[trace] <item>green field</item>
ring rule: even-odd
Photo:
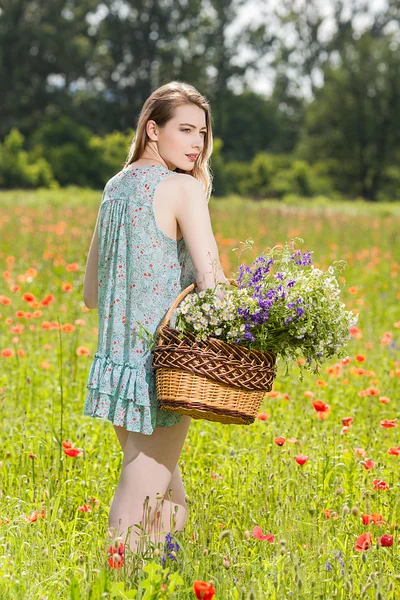
[[[348,309],[360,315],[348,347],[349,360],[336,359],[326,363],[318,375],[306,374],[302,384],[298,379],[298,368],[295,364],[289,377],[283,378],[285,366],[281,364],[271,393],[264,397],[259,418],[248,427],[193,420],[181,455],[180,466],[189,504],[189,519],[185,530],[174,535],[180,546],[176,559],[166,559],[171,572],[179,572],[183,582],[175,592],[141,585],[152,575],[138,567],[131,579],[123,570],[109,567],[104,551],[109,507],[119,475],[123,455],[110,422],[82,416],[87,375],[97,343],[97,311],[85,308],[82,289],[86,259],[102,193],[71,188],[59,191],[14,191],[0,194],[0,252],[2,279],[0,290],[0,408],[1,412],[0,499],[0,600],[129,598],[186,600],[194,598],[193,580],[212,582],[216,590],[214,600],[315,599],[396,599],[400,597],[399,531],[400,527],[400,454],[388,449],[400,447],[398,424],[387,429],[380,421],[397,419],[400,376],[400,207],[394,204],[330,203],[325,199],[254,203],[235,197],[210,200],[210,212],[225,274],[234,277],[238,267],[237,252],[232,251],[248,238],[256,240],[253,249],[242,254],[241,260],[249,264],[263,249],[299,236],[305,240],[302,250],[312,250],[314,265],[323,269],[336,260],[346,259],[342,297]],[[373,544],[365,551],[355,550],[357,537],[370,531]],[[84,451],[80,457],[65,456],[61,442],[67,440]],[[330,412],[321,420],[311,403],[318,399],[330,405]],[[384,547],[375,541],[385,533],[393,537],[393,545]],[[275,538],[263,539],[252,537],[255,526]],[[146,563],[161,564],[160,555],[146,556]],[[297,454],[309,457],[303,466],[295,462]],[[279,435],[287,439],[281,447],[273,441]],[[354,418],[347,430],[342,427],[346,417]]]

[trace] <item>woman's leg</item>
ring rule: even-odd
[[[129,432],[127,429],[121,426],[114,425],[114,429],[117,436],[122,449],[124,452],[126,442]]]
[[[183,530],[187,522],[187,504],[185,499],[186,493],[183,484],[179,468],[179,464],[177,464],[171,478],[167,491],[164,496],[161,518],[157,518],[157,524],[156,531],[159,531],[163,523],[166,528],[167,524],[171,524],[173,515],[175,518],[175,530]],[[129,432],[124,427],[114,425],[115,431],[122,449],[124,451],[126,442]],[[155,532],[156,521],[154,521],[151,530],[153,535]]]
[[[151,532],[155,534],[160,531],[172,531],[172,516],[175,520],[174,530],[182,530],[185,528],[187,521],[187,504],[185,498],[186,494],[184,489],[178,463],[174,471],[166,493],[165,494],[162,508],[158,511],[157,518],[153,523]],[[169,494],[169,490],[171,490],[171,495]]]
[[[132,526],[129,543],[132,550],[137,552],[138,546],[138,539],[145,533],[149,536],[156,513],[156,503],[158,511],[162,511],[165,528],[168,532],[169,518],[165,524],[166,513],[170,510],[167,501],[161,509],[161,501],[156,499],[156,494],[169,497],[168,492],[170,485],[192,417],[183,414],[181,421],[173,426],[165,427],[156,427],[151,435],[147,435],[128,431],[124,449],[124,456],[120,478],[110,509],[109,518],[109,528],[116,530],[117,534],[126,539],[128,527]],[[185,506],[182,502],[182,487],[178,493],[178,510],[184,511]],[[142,533],[133,526],[140,523],[147,530]],[[175,481],[179,485],[180,474],[175,474]],[[145,498],[149,497],[147,509],[145,513]],[[154,540],[154,532],[150,539]]]

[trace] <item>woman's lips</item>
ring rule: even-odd
[[[195,162],[195,159],[196,161],[198,155],[196,154],[186,154],[186,155],[189,159],[190,160],[193,162]]]

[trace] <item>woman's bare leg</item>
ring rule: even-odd
[[[155,542],[154,531],[151,535],[157,505],[157,510],[162,512],[165,527],[161,530],[168,532],[170,507],[168,501],[164,500],[164,505],[161,510],[161,500],[156,500],[156,494],[169,497],[168,490],[174,488],[170,485],[177,466],[178,459],[192,418],[183,414],[181,422],[169,427],[156,427],[151,436],[135,432],[127,432],[121,475],[110,509],[109,518],[109,528],[115,531],[125,540],[128,533],[128,527],[132,526],[129,543],[132,550],[137,552],[139,539],[145,533]],[[185,504],[182,498],[181,478],[178,470],[174,480],[178,487],[178,493],[171,497],[173,509],[173,503],[177,504],[182,516],[185,509]],[[149,497],[148,514],[144,513],[146,495]],[[147,532],[142,532],[133,525],[140,524],[145,528]],[[179,514],[180,523],[185,522]]]
[[[160,529],[163,523],[165,527],[170,524],[174,515],[175,525],[175,530],[183,530],[187,522],[187,504],[185,499],[186,493],[183,484],[179,468],[179,464],[177,464],[171,478],[167,491],[164,496],[164,501],[162,511],[162,516],[158,514],[157,523],[154,521],[151,528],[151,538],[154,542],[154,537]],[[129,432],[125,427],[113,425],[122,450],[124,451]]]

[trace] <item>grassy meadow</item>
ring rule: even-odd
[[[282,377],[286,367],[281,363],[272,391],[265,396],[257,419],[249,427],[193,420],[179,461],[188,501],[189,518],[185,531],[173,534],[180,548],[162,562],[163,550],[146,555],[131,574],[109,565],[104,549],[109,506],[118,480],[123,455],[110,421],[82,416],[88,372],[97,343],[97,311],[85,308],[82,291],[85,265],[102,192],[70,188],[62,190],[0,192],[0,400],[1,428],[0,467],[0,600],[31,600],[120,598],[189,600],[197,597],[192,582],[203,581],[209,584],[203,600],[375,599],[394,600],[400,597],[400,441],[398,425],[400,378],[400,206],[393,204],[370,205],[361,201],[345,203],[307,200],[250,202],[237,197],[210,200],[210,212],[225,274],[233,278],[238,268],[238,252],[231,250],[250,237],[256,241],[252,250],[243,252],[240,260],[249,263],[265,248],[298,236],[304,239],[302,251],[311,250],[314,264],[323,269],[340,258],[348,261],[343,276],[342,301],[360,317],[347,346],[348,358],[326,362],[318,375],[307,374],[302,384],[298,379],[298,368],[295,364],[289,377]],[[80,451],[65,453],[67,442]],[[298,456],[308,457],[303,465],[295,461]]]

